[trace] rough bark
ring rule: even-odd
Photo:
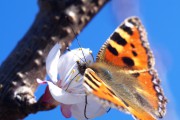
[[[25,35],[20,41],[5,61],[1,64],[0,69],[0,119],[3,120],[5,119],[8,120],[22,119],[31,113],[35,113],[42,110],[47,110],[51,109],[56,106],[50,106],[43,104],[45,103],[37,102],[34,96],[34,91],[36,90],[37,86],[36,78],[43,79],[46,73],[45,68],[45,59],[49,50],[55,43],[60,42],[63,46],[63,51],[72,41],[75,37],[71,29],[72,26],[78,34],[92,18],[105,4],[109,0],[39,0],[38,3],[40,9],[33,24],[29,30]]]

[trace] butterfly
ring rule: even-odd
[[[106,106],[110,106],[131,114],[133,115],[135,119],[142,120],[155,120],[164,116],[166,111],[166,105],[167,101],[160,86],[160,81],[157,74],[156,70],[154,68],[154,58],[149,46],[145,29],[141,23],[138,17],[132,17],[126,19],[112,34],[104,44],[100,50],[97,56],[95,63],[89,66],[78,63],[80,73],[84,75],[84,82],[83,84],[87,93],[92,95],[99,100],[103,104]]]

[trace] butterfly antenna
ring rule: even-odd
[[[73,33],[75,36],[76,42],[77,40],[78,45],[80,48],[82,52],[83,58],[84,56],[85,63],[87,63],[84,53],[81,46],[79,41],[77,37],[77,35],[74,30],[72,26],[70,25],[71,28]],[[81,58],[81,60],[82,60],[82,59]]]

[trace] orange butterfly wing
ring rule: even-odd
[[[146,36],[146,32],[145,32],[144,28],[138,18],[131,18],[126,20],[124,20],[126,21],[115,30],[115,31],[106,42],[103,46],[98,54],[97,58],[97,62],[106,62],[111,64],[117,66],[130,69],[139,70],[146,69],[152,67],[154,62],[150,48],[149,48]]]
[[[134,107],[137,109],[135,109],[127,104],[124,100],[116,96],[116,95],[111,88],[104,83],[96,74],[92,69],[88,68],[87,68],[85,72],[84,81],[85,79],[84,85],[87,90],[88,93],[92,93],[96,98],[98,97],[102,103],[106,105],[106,104],[124,111],[125,112],[130,112],[134,117],[139,119],[142,120],[155,120],[155,118],[148,113],[143,109],[140,107]]]
[[[147,40],[147,36],[144,28],[141,23],[139,19],[135,17],[131,17],[133,18],[126,19],[125,22],[120,25],[110,37],[103,46],[98,54],[97,58],[97,62],[105,62],[114,66],[119,66],[121,70],[122,69],[127,70],[127,74],[129,69],[131,71],[136,71],[139,75],[137,78],[138,81],[142,86],[145,92],[146,92],[152,95],[148,97],[148,94],[144,94],[147,98],[154,108],[154,110],[159,111],[159,113],[158,117],[160,117],[164,116],[166,103],[167,101],[163,94],[162,90],[159,85],[160,81],[155,70],[154,69],[154,61],[152,53],[150,49],[149,44]],[[147,71],[148,72],[143,72],[143,71]],[[148,69],[153,69],[151,70]]]
[[[167,101],[163,94],[163,92],[159,85],[160,81],[157,75],[157,73],[154,69],[150,69],[150,70],[138,73],[135,73],[134,76],[135,77],[139,80],[138,81],[141,86],[143,90],[144,91],[140,91],[138,92],[142,94],[142,95],[146,97],[146,99],[150,104],[151,102],[151,104],[154,109],[154,110],[158,112],[157,116],[160,118],[162,118],[164,116],[166,107],[166,103]]]
[[[85,72],[84,77],[85,80],[84,85],[88,90],[89,92],[93,92],[92,93],[100,98],[110,102],[115,103],[114,105],[117,106],[121,107],[121,109],[124,109],[126,107],[124,103],[116,97],[115,96],[115,95],[111,89],[96,75],[94,71],[89,68],[87,68]],[[111,98],[113,97],[114,99]]]
[[[161,118],[165,113],[166,100],[159,85],[159,80],[157,76],[157,73],[153,70],[154,60],[151,52],[149,46],[149,44],[146,37],[146,33],[144,28],[138,18],[132,17],[133,18],[126,19],[125,22],[120,25],[110,37],[103,46],[98,54],[97,59],[97,64],[98,62],[103,63],[105,63],[109,65],[117,66],[120,68],[119,69],[123,70],[127,73],[132,74],[136,79],[143,89],[143,91],[139,89],[139,93],[143,95],[151,105],[154,109],[156,116]],[[98,88],[96,85],[97,89],[98,90],[92,92],[94,95],[100,98],[108,101],[116,105],[118,105],[118,107],[127,108],[124,104],[120,98],[112,96],[112,94],[108,93],[112,90],[111,89],[107,89],[109,85],[107,85],[101,80],[99,80],[102,86]],[[139,119],[144,120],[154,120],[154,118],[149,114],[147,112],[140,108],[136,109],[130,109],[129,107],[128,111]],[[89,80],[85,80],[86,83]]]

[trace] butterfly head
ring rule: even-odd
[[[87,67],[87,64],[85,63],[81,63],[78,61],[77,60],[78,69],[80,74],[83,75],[84,75],[84,73]]]

